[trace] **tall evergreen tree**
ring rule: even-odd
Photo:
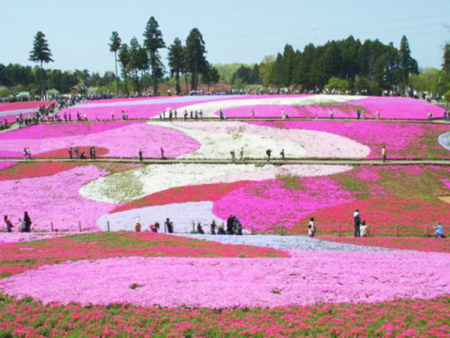
[[[125,91],[128,97],[129,93],[128,82],[128,78],[130,59],[130,52],[127,44],[122,44],[119,51],[119,61],[121,65],[122,70],[122,74],[124,78],[124,81]]]
[[[450,43],[446,44],[444,48],[443,63],[443,70],[448,73],[450,73]]]
[[[114,53],[115,65],[116,86],[116,93],[118,89],[117,79],[118,79],[117,57],[117,52],[119,51],[121,44],[121,40],[118,33],[115,31],[113,31],[110,40],[110,45],[109,43],[110,48],[110,52]]]
[[[283,65],[282,70],[283,72],[284,86],[288,87],[292,84],[293,80],[294,61],[295,57],[295,52],[292,46],[288,44],[286,44],[284,49],[283,56]]]
[[[409,78],[411,74],[418,74],[418,66],[416,61],[411,57],[411,53],[408,40],[404,35],[401,41],[399,53],[399,63],[401,75],[401,82],[404,89],[409,82]]]
[[[159,54],[159,49],[166,48],[165,44],[161,30],[159,30],[159,24],[153,16],[149,19],[144,34],[145,39],[144,44],[146,48],[149,55],[149,62],[152,74],[153,82],[153,91],[155,96],[158,92],[158,82],[162,77],[164,73],[164,67],[161,61],[161,58]]]
[[[186,66],[189,73],[191,73],[191,90],[197,90],[198,86],[198,74],[203,73],[208,70],[208,64],[205,56],[206,52],[205,45],[202,35],[198,29],[194,27],[191,31],[186,41]]]
[[[173,43],[169,48],[168,60],[171,76],[175,76],[176,82],[176,93],[179,94],[181,93],[180,82],[180,75],[185,68],[185,61],[184,48],[180,39],[176,37]]]
[[[31,49],[29,60],[40,64],[40,83],[41,99],[43,98],[44,90],[43,63],[53,62],[52,55],[49,45],[46,39],[44,34],[40,31],[38,31],[35,37],[32,50]]]
[[[140,53],[141,47],[136,37],[133,37],[130,42],[129,55],[129,70],[131,71],[134,83],[135,90],[140,93],[139,80],[139,71],[141,67]]]

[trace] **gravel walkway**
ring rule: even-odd
[[[269,247],[286,250],[291,249],[313,250],[328,251],[332,250],[339,251],[407,251],[405,250],[398,250],[386,248],[372,247],[331,242],[315,239],[303,236],[289,236],[267,235],[245,235],[241,236],[215,235],[179,234],[175,234],[180,236],[202,240],[219,242],[224,244],[247,245],[265,247]]]

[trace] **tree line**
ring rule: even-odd
[[[158,94],[160,82],[164,81],[180,93],[183,81],[186,94],[189,90],[197,90],[199,83],[209,85],[217,83],[220,79],[225,83],[238,88],[243,88],[250,85],[279,88],[288,87],[304,91],[310,91],[326,89],[365,91],[370,94],[379,94],[384,90],[396,90],[403,91],[409,88],[442,96],[450,91],[450,44],[445,44],[442,69],[425,69],[419,74],[418,63],[411,55],[408,39],[404,35],[398,49],[392,43],[384,44],[377,40],[360,41],[351,36],[344,40],[330,41],[320,47],[308,43],[301,52],[287,43],[282,53],[264,58],[261,63],[252,65],[238,64],[220,65],[214,66],[207,61],[205,44],[201,32],[196,28],[191,30],[184,45],[178,37],[168,48],[168,72],[158,51],[167,47],[156,18],[151,17],[145,27],[142,46],[136,37],[132,38],[129,44],[123,43],[117,31],[112,33],[109,43],[109,50],[114,53],[115,65],[115,73],[109,71],[102,75],[84,70],[67,71],[44,69],[44,64],[53,62],[52,54],[44,34],[39,31],[35,37],[29,59],[37,63],[36,67],[23,66],[16,64],[0,65],[0,97],[24,91],[43,94],[46,89],[53,89],[61,93],[75,92],[86,93],[89,87],[96,87],[101,91],[108,92],[120,90],[128,96],[131,90],[140,93],[150,86],[154,95]],[[118,73],[118,63],[121,69],[121,78]]]
[[[41,93],[41,90],[50,89],[58,91],[60,93],[65,93],[76,92],[78,87],[83,87],[85,91],[89,87],[96,87],[102,89],[102,87],[106,90],[113,87],[115,80],[114,72],[108,71],[102,75],[97,72],[91,73],[87,70],[63,71],[56,69],[42,69],[38,67],[23,66],[18,64],[12,64],[6,65],[0,64],[0,85],[6,88],[0,90],[0,96],[16,95],[20,92],[27,91],[37,95]],[[77,90],[83,92],[81,88]]]
[[[135,91],[140,92],[147,86],[146,80],[150,81],[153,90],[153,94],[157,96],[159,89],[159,84],[164,78],[165,72],[165,67],[159,52],[162,49],[167,47],[156,19],[152,16],[149,20],[143,34],[144,40],[142,46],[136,37],[132,38],[129,45],[122,42],[118,32],[114,31],[111,36],[109,45],[111,53],[114,53],[116,73],[116,79],[118,79],[117,68],[117,62],[120,63],[122,74],[124,80],[123,84],[125,92],[129,93],[129,87],[128,80],[131,79]],[[188,83],[189,81],[191,90],[197,90],[200,79],[205,84],[210,85],[219,81],[219,75],[216,69],[207,61],[205,43],[201,33],[196,27],[190,31],[184,46],[178,36],[168,48],[168,57],[169,73],[171,77],[174,77],[176,83],[175,90],[177,94],[181,93],[181,78],[184,77],[187,93],[189,88]]]
[[[418,74],[419,70],[417,61],[412,58],[407,38],[403,36],[399,50],[391,43],[387,45],[382,43],[378,40],[362,42],[351,36],[344,40],[330,41],[320,47],[310,44],[306,45],[303,51],[295,50],[288,44],[284,47],[284,51],[274,56],[266,57],[260,64],[261,83],[266,86],[283,87],[298,87],[304,90],[320,90],[326,87],[330,80],[345,87],[361,90],[365,89],[373,93],[378,93],[382,90],[405,88],[409,85],[410,74]]]

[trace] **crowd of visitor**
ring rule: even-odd
[[[18,232],[27,232],[27,233],[31,232],[31,228],[32,222],[30,217],[27,211],[25,211],[24,214],[23,218],[19,218],[18,221],[19,226],[18,227]],[[6,228],[6,232],[10,233],[13,232],[14,225],[8,217],[7,215],[4,215],[4,221]]]

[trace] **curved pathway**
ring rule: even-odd
[[[144,159],[142,162],[135,158],[102,157],[92,161],[88,159],[82,160],[71,159],[64,157],[39,157],[28,160],[21,157],[0,157],[0,162],[7,162],[11,161],[16,162],[69,162],[94,163],[98,162],[105,163],[131,163],[154,164],[240,164],[255,164],[259,165],[264,164],[284,165],[289,164],[331,165],[437,165],[450,166],[450,160],[436,159],[395,159],[384,162],[380,159],[313,159],[287,159],[284,161],[277,159],[271,160],[269,163],[265,158],[252,159],[248,159],[244,161],[236,161],[234,162],[229,159]]]
[[[295,249],[321,251],[407,251],[405,250],[397,250],[386,248],[364,246],[338,243],[320,240],[303,236],[290,236],[268,235],[244,235],[240,236],[232,235],[215,235],[181,234],[176,234],[174,235],[201,240],[219,242],[225,244],[244,245],[248,245],[264,247],[270,247],[284,250]]]

